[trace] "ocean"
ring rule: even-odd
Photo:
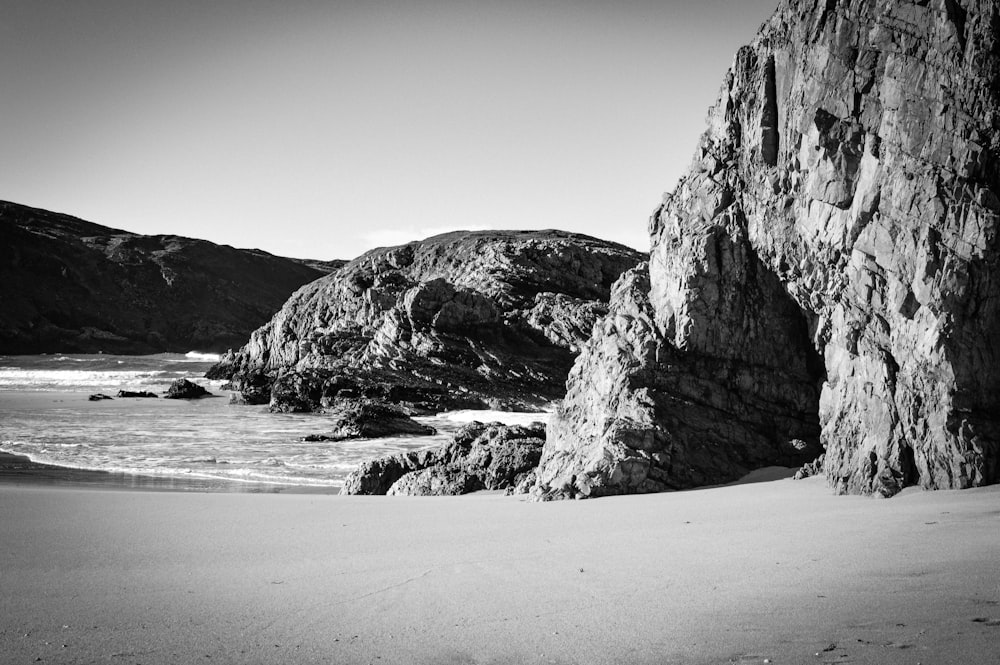
[[[233,405],[222,383],[202,378],[219,357],[193,351],[186,354],[162,354],[143,356],[75,355],[0,356],[0,451],[27,457],[36,462],[64,467],[194,481],[218,481],[232,488],[252,490],[278,486],[338,490],[347,474],[368,458],[445,443],[465,423],[473,420],[521,423],[547,419],[548,414],[483,411],[455,411],[416,419],[439,430],[436,435],[421,437],[398,437],[335,442],[302,442],[302,436],[329,432],[329,417],[321,414],[271,414],[265,406]],[[207,388],[214,396],[195,400],[116,398],[118,390],[162,392],[177,378],[187,378]],[[90,401],[87,397],[98,392],[111,396],[112,400]]]

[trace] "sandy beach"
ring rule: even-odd
[[[910,490],[891,500],[832,496],[822,479],[767,482],[688,492],[541,504],[495,495],[442,498],[339,497],[331,495],[124,491],[0,483],[0,649],[4,663],[692,663],[1000,663],[1000,486],[954,493]]]

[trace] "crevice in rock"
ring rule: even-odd
[[[895,357],[887,349],[883,353],[883,359],[886,369],[886,380],[892,394],[895,395],[897,383],[897,378],[900,368],[900,367]]]
[[[914,452],[911,446],[905,443],[901,443],[898,457],[899,471],[901,475],[900,481],[900,487],[906,487],[918,484],[920,475],[916,464]]]
[[[822,34],[830,14],[836,7],[838,0],[826,0],[825,5],[815,25],[813,32],[819,38]]]
[[[818,348],[816,334],[820,319],[814,314],[806,309],[799,308],[803,326],[801,330],[796,332],[796,336],[800,335],[804,342],[806,369],[819,391],[827,378],[826,366],[823,354],[823,348]]]
[[[783,291],[785,306],[794,310],[795,314],[791,317],[793,323],[787,336],[794,345],[796,354],[800,357],[805,375],[805,383],[813,390],[809,400],[809,411],[805,416],[805,424],[809,431],[814,432],[814,436],[805,439],[811,447],[821,451],[820,436],[819,404],[823,386],[827,379],[827,370],[822,348],[817,348],[816,331],[818,324],[818,317],[812,312],[799,306],[787,292]],[[772,278],[777,280],[778,276],[771,273]]]
[[[944,4],[948,19],[955,26],[956,36],[961,52],[960,59],[963,59],[966,48],[966,27],[967,11],[955,0],[945,0]]]
[[[764,105],[761,115],[762,143],[761,148],[763,161],[769,166],[776,166],[779,152],[779,115],[777,102],[775,60],[772,54],[765,63],[764,92]]]

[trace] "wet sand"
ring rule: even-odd
[[[131,490],[154,491],[251,493],[282,493],[339,494],[339,487],[288,485],[261,483],[250,483],[200,478],[145,475],[85,469],[77,469],[37,462],[28,457],[0,451],[0,486],[46,486],[66,488],[90,488],[108,490]]]
[[[1000,663],[1000,486],[961,492],[907,491],[892,500],[832,496],[821,479],[785,480],[670,494],[537,504],[495,494],[448,498],[342,497],[330,495],[123,491],[0,483],[0,650],[6,663],[683,663]]]

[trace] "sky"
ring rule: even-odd
[[[437,0],[4,0],[0,24],[0,199],[74,215],[93,222],[142,234],[176,234],[298,258],[351,258],[375,246],[393,245],[456,229],[565,229],[648,250],[647,219],[688,165],[736,48],[750,41],[778,0],[509,0],[492,2]]]

